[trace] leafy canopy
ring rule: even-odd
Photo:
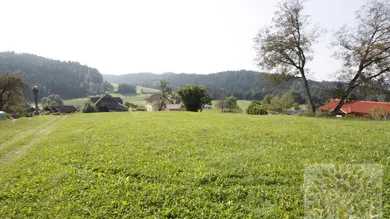
[[[287,79],[294,78],[299,76],[305,86],[305,90],[311,110],[314,112],[315,110],[308,82],[306,78],[308,70],[307,63],[313,59],[313,54],[312,46],[325,31],[320,29],[317,25],[310,25],[309,16],[303,14],[303,0],[284,0],[279,3],[278,11],[276,11],[271,25],[261,29],[255,38],[255,48],[257,55],[256,60],[259,66],[271,73],[277,74],[269,78],[273,81],[283,82]]]
[[[23,97],[23,88],[27,88],[27,85],[20,76],[12,75],[8,73],[7,73],[0,75],[0,111],[4,110],[8,107],[10,107],[14,105],[20,104],[24,102]]]
[[[353,27],[343,26],[335,35],[335,40],[332,45],[336,48],[335,57],[343,61],[343,68],[337,73],[337,77],[341,80],[348,83],[347,88],[343,91],[338,105],[333,112],[336,113],[340,110],[345,101],[354,89],[358,87],[376,87],[380,89],[385,89],[389,87],[388,82],[390,78],[390,2],[382,0],[373,0],[364,5],[356,14],[357,27]]]
[[[202,107],[206,104],[211,104],[211,95],[207,92],[205,88],[200,86],[194,85],[186,85],[179,89],[177,93],[179,96],[183,104],[185,109],[188,111],[192,111],[197,112],[198,110],[202,110]]]

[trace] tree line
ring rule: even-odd
[[[168,81],[173,91],[177,91],[179,88],[188,84],[193,84],[205,87],[211,95],[212,99],[218,100],[233,96],[241,100],[261,100],[267,95],[277,95],[292,91],[296,102],[300,104],[307,104],[307,96],[305,92],[305,88],[298,77],[293,77],[283,83],[274,84],[269,79],[269,74],[252,71],[241,70],[239,71],[228,71],[203,75],[199,74],[177,74],[173,73],[155,74],[148,73],[121,75],[103,75],[104,79],[111,82],[116,83],[126,82],[130,84],[160,89],[160,80]],[[309,85],[313,101],[316,107],[324,103],[329,99],[336,98],[340,98],[342,94],[342,90],[347,87],[347,83],[332,81],[316,81],[308,80]],[[383,91],[372,89],[368,87],[359,87],[352,92],[350,96],[354,99],[365,100],[389,100],[387,95]]]
[[[54,60],[30,54],[10,52],[0,52],[0,75],[6,73],[20,76],[28,86],[23,91],[24,97],[32,102],[33,98],[33,94],[31,90],[33,85],[37,85],[39,88],[39,100],[40,98],[54,94],[58,95],[65,99],[85,97],[88,95],[99,94],[114,90],[113,86],[109,83],[103,80],[102,76],[98,70],[76,62]]]

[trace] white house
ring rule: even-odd
[[[177,104],[171,104],[173,103],[169,100],[165,98],[161,98],[161,94],[159,93],[155,93],[153,94],[144,100],[147,102],[146,106],[147,111],[158,111],[161,103],[161,99],[163,99],[163,105],[162,110],[165,111],[170,110],[166,107],[169,106],[170,108],[170,109],[175,110],[173,109],[178,107],[176,106],[172,106]]]

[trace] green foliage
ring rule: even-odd
[[[272,96],[268,95],[262,100],[262,104],[269,110],[281,113],[289,109],[294,106],[294,100],[293,93],[294,92],[290,91],[288,92],[287,92],[282,95],[278,95]]]
[[[155,100],[158,107],[158,111],[161,111],[166,106],[166,102],[172,102],[172,88],[171,88],[167,85],[169,84],[168,82],[164,80],[160,80],[159,85],[159,90],[160,90],[159,94],[160,94],[156,100]]]
[[[304,168],[306,164],[380,163],[383,167],[382,192],[383,218],[390,218],[390,201],[386,192],[390,185],[388,174],[390,163],[389,139],[390,127],[387,122],[299,117],[275,116],[256,117],[243,114],[220,113],[208,111],[201,114],[184,112],[160,113],[156,112],[140,113],[123,113],[77,114],[61,116],[36,116],[31,119],[23,118],[13,121],[0,121],[0,214],[2,218],[193,218],[303,218],[305,209],[304,196]]]
[[[22,117],[32,117],[33,115],[33,113],[31,112],[25,112],[27,111],[23,112]]]
[[[85,103],[82,111],[84,112],[82,113],[93,113],[98,112],[98,109],[95,104],[91,103],[92,102],[88,102],[86,103]]]
[[[137,107],[133,107],[132,106],[131,111],[146,111],[147,110],[145,106],[136,105],[138,106]]]
[[[143,106],[138,105],[127,101],[127,102],[124,103],[124,105],[130,109],[132,110],[130,111],[146,111],[146,108]]]
[[[118,86],[118,91],[116,92],[123,94],[135,94],[137,93],[137,89],[135,85],[133,85],[126,83],[120,83]]]
[[[195,85],[188,85],[181,87],[177,93],[179,95],[180,99],[183,103],[185,110],[190,111],[197,112],[198,110],[202,110],[202,106],[206,104],[211,104],[211,97],[204,87],[199,86]]]
[[[234,97],[234,96],[230,96],[224,100],[217,101],[216,105],[217,109],[221,110],[221,112],[242,112],[242,110],[237,104],[237,98]]]
[[[59,95],[53,94],[49,95],[48,97],[44,97],[42,98],[40,103],[44,106],[60,106],[64,105],[62,98]]]
[[[247,114],[254,115],[266,115],[268,114],[266,108],[267,107],[264,107],[261,103],[261,102],[256,101],[252,101],[252,102],[248,107],[246,110]]]
[[[103,93],[111,90],[112,86],[103,80],[102,76],[98,70],[81,64],[77,62],[64,62],[50,59],[30,54],[21,54],[13,52],[0,52],[0,74],[7,72],[21,76],[26,83],[30,85],[38,85],[39,89],[39,96],[42,97],[55,93],[66,99],[84,97],[88,94]],[[26,88],[23,92],[26,99],[33,101],[32,91]]]
[[[21,104],[24,103],[24,99],[22,94],[22,90],[27,87],[27,85],[20,76],[15,76],[8,73],[7,73],[0,75],[0,111],[5,111],[11,107],[15,105]]]
[[[219,100],[224,99],[228,96],[232,95],[241,100],[261,100],[265,95],[270,94],[270,95],[284,93],[293,90],[294,101],[300,104],[306,104],[307,96],[302,81],[297,78],[275,86],[269,86],[267,81],[264,79],[266,74],[258,72],[241,70],[242,71],[229,71],[207,74],[177,74],[173,73],[155,74],[150,74],[144,73],[138,74],[116,75],[104,75],[104,79],[111,82],[122,83],[124,82],[136,84],[141,84],[147,88],[143,88],[144,93],[153,93],[157,91],[152,89],[159,89],[159,81],[162,80],[169,82],[170,86],[174,88],[180,87],[188,84],[205,85],[207,90],[211,95],[212,99]],[[333,90],[341,83],[332,81],[314,81],[308,80],[314,103],[321,104],[325,103],[328,99],[333,97]],[[365,90],[358,88],[353,91],[360,100],[365,99],[368,94]],[[377,97],[378,93],[369,93],[372,97]]]
[[[300,110],[300,108],[299,104],[295,103],[292,105],[292,106],[294,110]]]
[[[23,116],[24,116],[26,109],[24,102],[20,103],[7,107],[7,112],[14,118],[19,118]]]
[[[130,108],[131,107],[131,103],[127,101],[123,104],[127,107]]]
[[[374,107],[370,109],[369,110],[369,114],[372,119],[379,120],[386,120],[388,118],[389,114],[389,113],[386,109],[379,107]]]

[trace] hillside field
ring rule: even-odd
[[[390,126],[389,122],[346,119],[333,119],[290,116],[251,116],[244,114],[219,113],[215,111],[206,111],[202,113],[178,112],[140,112],[81,114],[54,116],[40,116],[15,120],[0,121],[0,218],[138,218],[281,218],[302,218],[304,214],[304,165],[309,164],[383,164],[382,204],[383,218],[390,218],[390,146]]]

